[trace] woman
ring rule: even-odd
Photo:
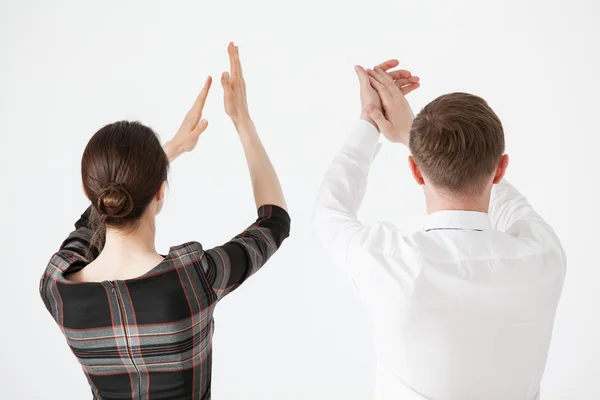
[[[89,142],[82,157],[82,175],[84,190],[92,205],[75,225],[76,230],[71,233],[51,260],[41,281],[40,290],[43,301],[62,331],[86,374],[95,399],[210,399],[211,365],[211,341],[213,330],[213,310],[218,301],[258,270],[277,249],[289,234],[290,222],[280,184],[249,115],[238,49],[232,42],[228,47],[231,73],[225,72],[222,77],[225,107],[237,130],[247,159],[258,213],[257,221],[227,244],[205,251],[199,242],[191,242],[172,247],[165,257],[155,251],[155,218],[162,208],[169,163],[183,153],[194,149],[200,135],[207,127],[207,120],[201,120],[202,111],[211,83],[210,76],[174,138],[162,147],[156,135],[151,129],[136,122],[118,122],[102,127]]]

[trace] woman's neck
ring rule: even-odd
[[[138,224],[134,230],[120,230],[112,228],[107,228],[106,233],[106,241],[102,253],[108,255],[112,258],[126,259],[132,256],[142,254],[157,254],[155,243],[155,235],[156,231],[155,218],[142,217]]]
[[[143,275],[160,263],[164,258],[157,253],[155,246],[155,227],[154,216],[142,217],[135,230],[122,230],[107,228],[105,245],[99,256],[84,268],[70,275],[69,279],[74,281],[95,282],[101,282],[107,280],[119,280],[135,278]]]

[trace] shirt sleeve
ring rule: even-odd
[[[322,246],[330,255],[336,264],[342,265],[346,264],[349,246],[352,241],[358,244],[364,241],[363,236],[368,235],[369,229],[358,220],[357,213],[364,197],[367,185],[367,179],[371,164],[379,148],[379,133],[373,125],[366,121],[361,120],[351,134],[344,146],[334,159],[326,173],[318,195],[313,215],[313,228],[315,236]]]
[[[284,240],[289,236],[291,221],[288,213],[283,209],[275,205],[265,205],[258,208],[258,220],[228,242],[205,252],[206,261],[205,272],[208,280],[219,299],[236,289],[243,282],[260,269],[279,248]]]
[[[497,230],[508,234],[524,242],[540,244],[545,247],[551,246],[557,248],[561,254],[564,262],[565,259],[564,251],[555,232],[533,208],[522,194],[506,180],[503,180],[494,186],[492,191],[489,209],[488,213],[493,227]]]

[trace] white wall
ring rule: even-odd
[[[214,399],[371,399],[374,363],[371,331],[366,314],[348,280],[326,261],[310,237],[309,218],[321,176],[359,114],[358,89],[352,66],[358,62],[369,66],[394,56],[421,78],[423,87],[409,97],[415,111],[445,91],[467,91],[484,96],[504,121],[511,163],[509,177],[557,230],[569,257],[569,268],[543,384],[543,400],[600,398],[600,349],[598,236],[598,121],[600,5],[592,0],[551,1],[411,0],[328,1],[310,0],[291,2],[268,0],[113,2],[2,0],[0,4],[0,82],[1,264],[0,304],[2,308],[0,390],[1,399],[89,399],[89,390],[83,373],[38,297],[38,280],[49,258],[86,205],[80,189],[79,161],[87,140],[101,125],[120,119],[138,119],[169,139],[209,73],[216,77],[227,67],[225,48],[230,39],[239,44],[247,78],[251,110],[265,144],[282,180],[293,219],[292,235],[268,266],[218,306],[214,344]],[[209,246],[224,242],[254,218],[253,203],[243,155],[232,126],[223,111],[221,88],[216,81],[204,112],[211,125],[195,151],[173,164],[167,207],[159,220],[158,249],[189,240],[198,240]],[[421,190],[412,183],[406,165],[407,149],[386,143],[373,168],[368,195],[361,213],[365,220],[388,219],[409,232],[420,227],[424,211]],[[216,209],[229,213],[228,219],[208,210]]]

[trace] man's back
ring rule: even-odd
[[[377,230],[377,234],[397,238],[397,246],[388,249],[364,247],[352,262],[358,262],[375,271],[358,286],[369,309],[378,346],[378,361],[382,370],[379,385],[407,387],[426,398],[437,399],[534,399],[538,392],[549,346],[554,316],[564,277],[564,258],[559,244],[543,232],[538,232],[542,243],[527,243],[492,228],[487,214],[461,211],[444,211],[430,215],[429,226],[434,229],[419,232],[409,237],[402,237],[394,227],[386,226]],[[374,242],[382,243],[381,237],[373,237]],[[382,398],[389,390],[383,388]]]
[[[358,221],[356,214],[365,192],[369,168],[377,152],[378,132],[367,122],[361,121],[325,176],[315,211],[314,226],[316,235],[341,268],[350,275],[368,309],[374,329],[377,355],[377,399],[510,400],[532,400],[537,398],[548,352],[556,308],[564,280],[566,259],[558,238],[518,191],[504,180],[493,186],[488,212],[445,210],[431,213],[423,230],[409,236],[402,235],[398,229],[387,223],[365,225]]]

